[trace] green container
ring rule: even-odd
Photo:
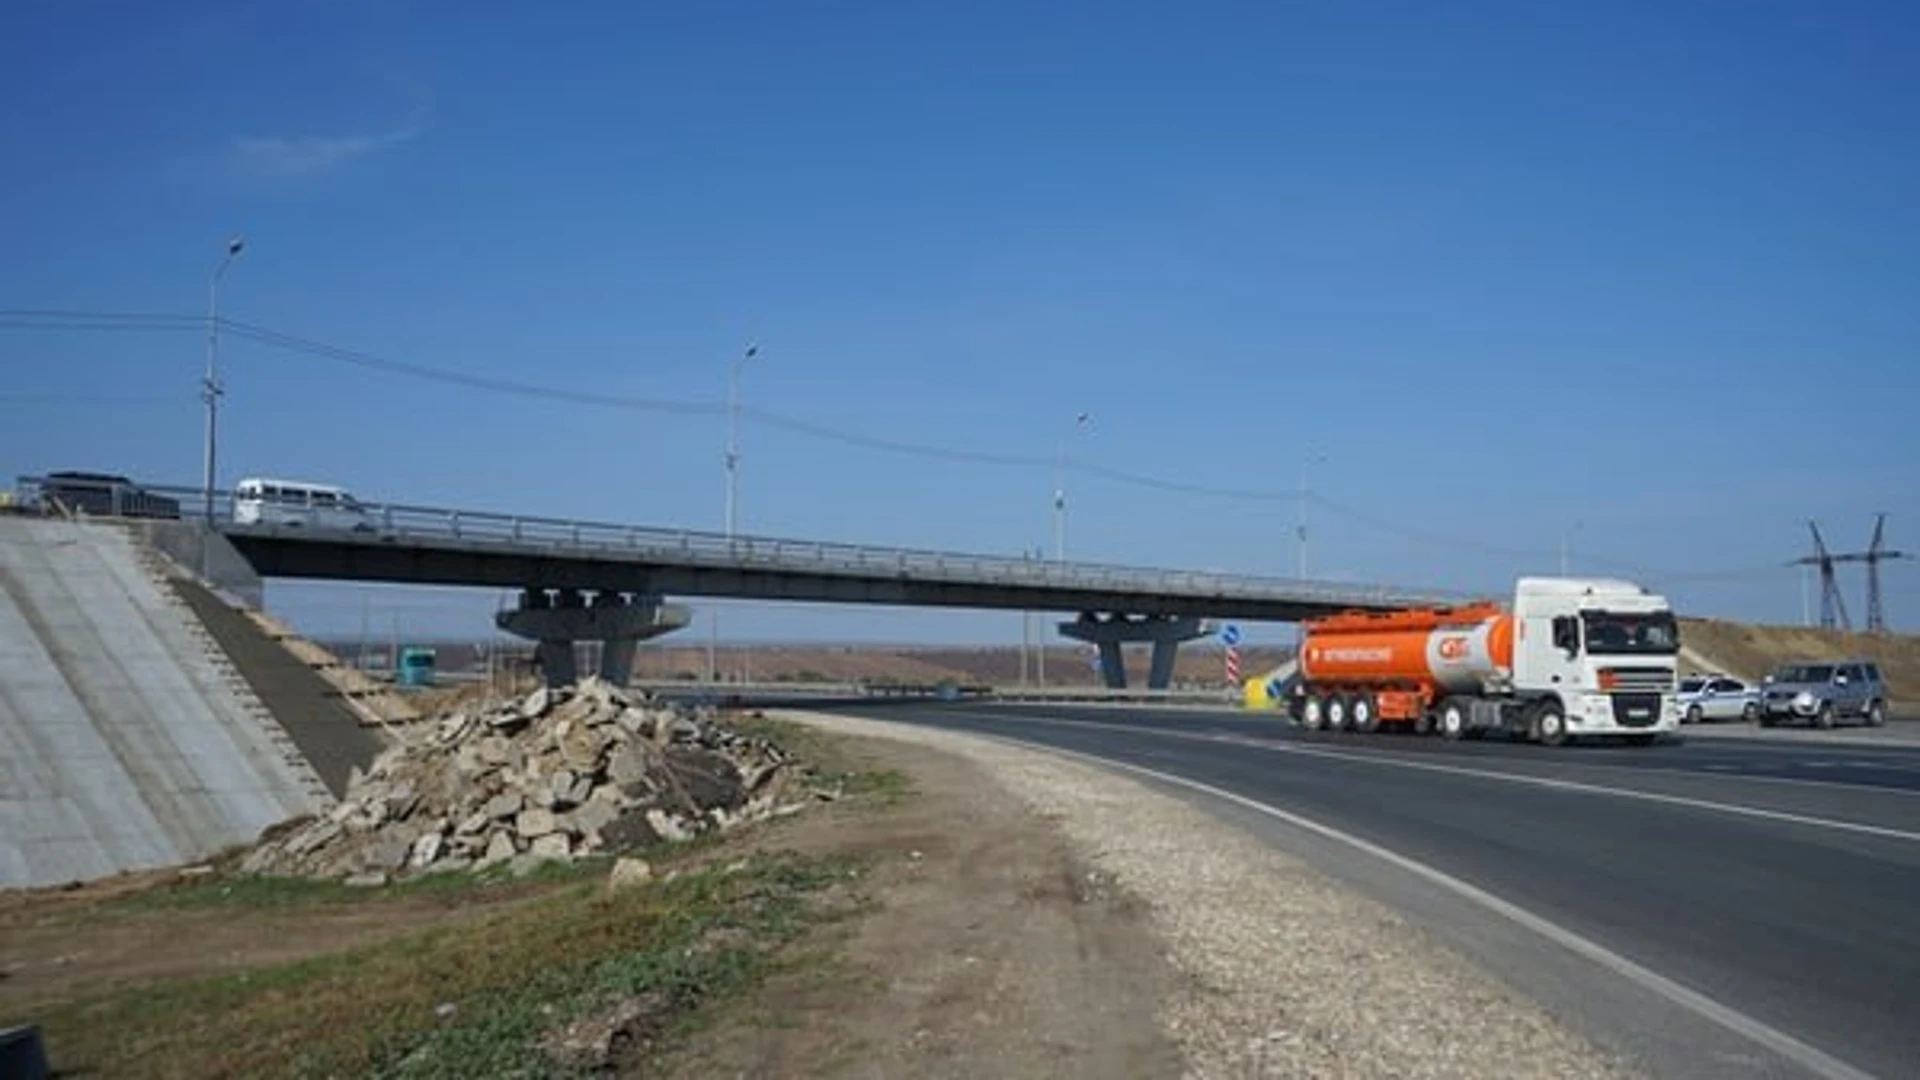
[[[400,652],[396,677],[399,686],[424,687],[435,685],[436,655],[434,649],[423,647],[407,647]]]

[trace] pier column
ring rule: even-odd
[[[603,591],[588,599],[580,590],[531,587],[523,591],[519,607],[496,614],[496,625],[504,631],[537,642],[536,654],[548,686],[562,686],[576,682],[579,676],[574,650],[578,641],[599,641],[602,645],[597,676],[615,685],[624,686],[630,681],[638,643],[686,627],[692,618],[686,605],[666,603],[658,597]]]
[[[1160,690],[1169,688],[1179,643],[1203,636],[1207,631],[1202,620],[1195,617],[1145,615],[1103,614],[1088,612],[1073,621],[1057,624],[1062,636],[1096,645],[1098,650],[1103,681],[1111,689],[1125,689],[1126,677],[1122,645],[1126,643],[1152,643],[1148,680],[1148,689]]]

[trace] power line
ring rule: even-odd
[[[742,407],[739,414],[768,427],[861,448],[937,460],[1011,468],[1050,468],[1062,463],[1069,471],[1143,489],[1230,501],[1311,505],[1382,533],[1427,545],[1517,559],[1548,559],[1557,555],[1544,549],[1500,545],[1431,531],[1372,514],[1321,494],[1295,489],[1236,488],[1155,477],[1067,457],[1061,463],[1045,456],[976,451],[866,435],[760,408]],[[579,391],[479,375],[388,358],[221,316],[215,321],[227,333],[278,350],[345,363],[365,369],[508,395],[585,406],[681,415],[714,416],[725,414],[725,404],[718,401],[659,399]],[[179,314],[55,309],[0,309],[0,329],[47,329],[153,331],[200,330],[207,325],[205,317]],[[1665,583],[1731,580],[1780,572],[1777,564],[1728,570],[1704,571],[1666,570],[1586,552],[1569,551],[1568,555]]]
[[[386,358],[299,337],[252,324],[222,318],[221,327],[236,336],[282,350],[335,360],[369,369],[469,387],[486,391],[571,404],[686,415],[720,415],[724,406],[716,402],[653,399],[586,392],[482,376]]]

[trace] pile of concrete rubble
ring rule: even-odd
[[[733,731],[708,714],[669,706],[591,678],[571,688],[537,689],[522,700],[491,703],[426,721],[351,780],[347,796],[329,812],[262,842],[241,863],[246,872],[342,878],[357,884],[378,884],[409,874],[532,863],[679,839],[797,810],[810,796],[800,791],[787,803],[789,760],[773,743]]]

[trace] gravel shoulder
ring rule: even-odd
[[[1339,886],[1306,865],[1187,804],[1122,776],[1048,753],[973,736],[857,717],[798,711],[769,714],[835,734],[882,740],[957,756],[988,774],[988,788],[973,793],[975,808],[1018,808],[1050,824],[1065,849],[1054,854],[1081,881],[1098,882],[1153,941],[1171,976],[1158,979],[1158,1025],[1178,1048],[1183,1067],[1140,1062],[1140,1069],[1095,1067],[1068,1042],[1047,1072],[986,1068],[978,1061],[960,1075],[1098,1075],[1454,1077],[1623,1077],[1635,1074],[1488,974],[1448,951],[1394,912]],[[1004,987],[1047,983],[1059,950],[1041,949],[997,976]],[[1038,942],[1063,928],[1035,937],[1017,916],[998,915],[990,922]],[[1031,1021],[1060,1020],[1059,994],[1071,1005],[1076,986],[1055,984],[1053,1010]],[[840,1075],[894,1075],[882,1069],[845,1071]],[[1092,1009],[1105,1007],[1097,992],[1083,1002]]]

